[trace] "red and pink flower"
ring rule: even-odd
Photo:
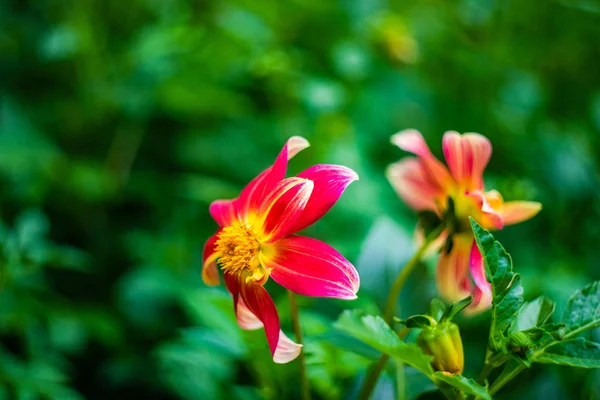
[[[210,205],[210,213],[219,226],[217,232],[204,245],[202,278],[207,285],[218,285],[220,281],[218,267],[222,270],[226,287],[233,297],[238,324],[242,329],[264,329],[274,361],[280,363],[289,362],[298,356],[301,346],[295,343],[281,332],[278,312],[272,299],[263,286],[269,277],[282,286],[300,295],[354,299],[359,287],[359,277],[353,265],[332,247],[315,239],[294,234],[319,220],[335,204],[349,184],[358,179],[358,175],[348,167],[321,164],[311,167],[294,177],[285,178],[288,160],[310,145],[303,137],[292,137],[287,142],[272,166],[261,173],[242,190],[238,198],[230,200],[217,200]]]
[[[400,148],[417,156],[403,159],[389,166],[387,172],[387,177],[401,198],[413,209],[420,212],[432,211],[442,220],[446,222],[446,230],[441,236],[447,238],[438,260],[436,279],[439,292],[447,301],[456,301],[471,295],[475,298],[466,312],[476,313],[487,309],[491,306],[492,294],[490,283],[486,281],[483,259],[474,241],[468,218],[470,216],[486,229],[499,230],[508,225],[519,223],[535,216],[541,209],[541,204],[536,202],[520,201],[504,202],[502,196],[496,190],[484,191],[483,173],[491,156],[492,148],[490,141],[485,137],[476,133],[466,133],[462,135],[453,131],[446,132],[443,137],[443,150],[448,168],[439,161],[431,152],[422,135],[417,130],[404,130],[392,136],[391,142]]]

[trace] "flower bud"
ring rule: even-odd
[[[462,342],[459,330],[457,325],[451,322],[444,322],[430,327],[424,327],[422,331],[417,338],[417,343],[422,350],[427,354],[433,357],[432,366],[437,371],[448,372],[454,374],[462,374],[464,366],[464,356]]]

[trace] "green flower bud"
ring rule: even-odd
[[[462,374],[464,366],[464,356],[462,342],[459,330],[457,325],[451,322],[444,322],[431,327],[425,327],[417,337],[417,343],[422,350],[428,355],[433,356],[432,367],[438,371],[448,372],[454,374]]]
[[[522,354],[522,355],[526,354],[530,346],[531,342],[531,337],[523,332],[515,332],[509,335],[508,341],[509,347],[513,353]]]

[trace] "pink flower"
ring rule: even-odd
[[[270,276],[280,285],[300,295],[354,299],[359,287],[359,277],[353,265],[329,245],[315,239],[293,234],[315,223],[335,204],[349,184],[358,179],[358,175],[349,168],[333,165],[314,165],[295,177],[285,178],[288,160],[310,145],[303,137],[292,137],[286,143],[273,165],[261,173],[242,190],[238,198],[231,200],[216,200],[210,206],[210,213],[219,226],[217,232],[208,239],[204,247],[202,278],[207,285],[216,285],[220,283],[218,267],[222,269],[226,287],[233,297],[238,324],[242,329],[258,329],[263,327],[275,363],[286,363],[297,357],[301,348],[281,332],[278,313],[273,301],[263,286]]]
[[[480,312],[490,307],[492,298],[491,284],[486,280],[482,257],[474,241],[468,218],[470,216],[486,229],[499,230],[508,225],[519,223],[535,216],[541,209],[541,204],[536,202],[520,201],[504,202],[502,196],[496,190],[484,191],[483,173],[491,156],[492,148],[490,141],[485,137],[476,133],[466,133],[462,135],[453,131],[446,132],[443,137],[443,150],[448,169],[433,155],[421,134],[415,130],[404,130],[392,136],[391,140],[396,146],[417,156],[403,159],[389,166],[387,172],[388,179],[399,195],[410,207],[419,212],[429,211],[435,213],[439,219],[445,222],[446,230],[442,235],[447,237],[446,243],[441,252],[438,262],[436,279],[439,292],[447,301],[456,301],[473,294],[474,300],[467,312],[474,313]]]

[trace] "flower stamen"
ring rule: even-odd
[[[221,254],[218,263],[223,271],[232,274],[241,274],[245,278],[246,282],[253,280],[260,283],[266,282],[270,271],[263,268],[259,261],[258,254],[260,248],[260,244],[252,226],[248,225],[235,224],[223,228],[219,234],[215,246],[215,250]]]

